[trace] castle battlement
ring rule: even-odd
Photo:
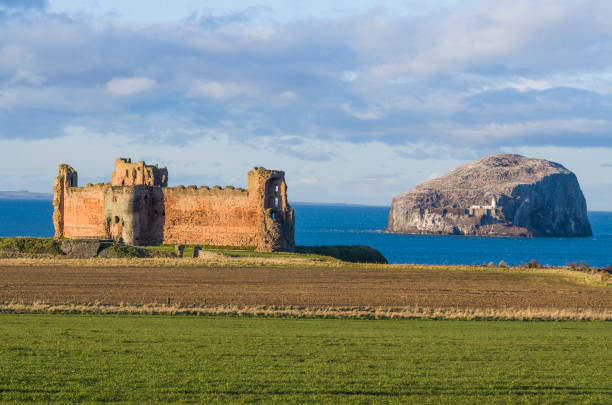
[[[134,163],[128,158],[120,158],[116,160],[111,183],[88,184],[84,187],[78,187],[78,174],[70,165],[61,164],[54,185],[54,215],[55,237],[110,239],[133,245],[193,244],[233,246],[254,246],[263,251],[289,251],[294,249],[294,213],[288,202],[284,172],[257,167],[247,173],[248,190],[231,186],[189,186],[167,187],[168,168],[147,164],[143,161]]]

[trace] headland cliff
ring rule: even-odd
[[[518,236],[547,236],[564,237],[593,235],[587,215],[586,202],[575,175],[560,164],[541,159],[534,159],[512,154],[497,154],[460,166],[441,177],[428,181],[409,191],[393,198],[388,224],[388,231],[397,233]]]

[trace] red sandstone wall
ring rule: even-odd
[[[256,246],[258,226],[257,219],[257,208],[251,205],[246,191],[227,188],[223,189],[164,188],[165,214],[163,237],[163,244],[185,243],[190,244],[252,246]]]
[[[104,190],[103,186],[91,186],[89,187],[73,187],[66,190],[64,205],[64,237],[71,238],[106,238],[106,232],[104,226],[103,210],[104,200]]]

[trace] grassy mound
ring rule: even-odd
[[[105,258],[139,258],[148,257],[151,255],[147,250],[133,246],[116,244],[116,243],[107,242],[102,244],[101,250],[98,254],[98,257]]]
[[[108,242],[103,242],[100,251],[97,256],[101,258],[136,258],[159,257],[176,257],[176,253],[162,250],[153,250],[142,247],[139,247]]]
[[[39,254],[54,255],[62,255],[62,253],[60,242],[54,239],[50,238],[17,237],[16,237],[8,237],[4,238],[0,238],[0,253],[6,255],[16,254],[21,255],[25,254],[27,255],[32,254],[41,255]]]
[[[309,254],[314,254],[333,257],[343,261],[357,263],[373,263],[386,264],[388,263],[385,257],[377,250],[368,246],[360,245],[331,245],[327,246],[296,246],[295,251],[296,253]]]

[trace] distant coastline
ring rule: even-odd
[[[47,200],[51,201],[53,197],[52,193],[47,193],[31,192],[24,190],[20,191],[0,191],[0,199],[3,200]]]

